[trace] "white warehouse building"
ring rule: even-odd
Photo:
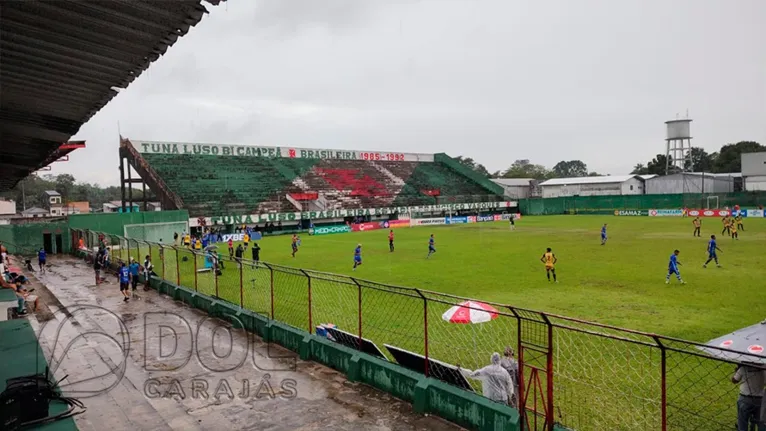
[[[574,196],[594,196],[617,195],[639,195],[644,194],[644,180],[636,175],[625,175],[623,176],[606,176],[550,179],[540,184],[543,198],[548,198]]]
[[[734,187],[735,179],[739,174],[725,174],[693,173],[687,172],[663,176],[659,176],[646,180],[646,194],[673,194],[696,193],[729,193],[734,191]]]
[[[499,178],[490,180],[504,188],[504,195],[506,198],[519,199],[529,198],[535,180],[531,178]]]
[[[741,154],[741,159],[742,173],[745,191],[766,191],[766,152],[760,152],[756,153],[745,153]]]

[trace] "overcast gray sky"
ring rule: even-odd
[[[88,149],[75,151],[68,163],[55,163],[52,173],[72,173],[78,180],[113,185],[118,184],[118,121],[122,135],[134,139],[435,153],[470,156],[492,171],[507,168],[516,158],[550,166],[561,160],[582,159],[593,171],[620,175],[664,150],[664,122],[690,110],[695,145],[714,152],[724,143],[753,139],[766,144],[766,0],[528,0],[230,0],[219,7],[207,6],[211,13],[82,128],[75,138],[87,140]]]

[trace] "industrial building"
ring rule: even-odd
[[[766,191],[766,152],[760,152],[756,153],[747,153],[741,154],[741,159],[742,173],[745,191]]]
[[[536,181],[531,178],[501,178],[497,179],[491,179],[491,181],[501,186],[504,191],[504,195],[506,198],[519,199],[529,198],[532,190]]]
[[[617,195],[637,195],[644,194],[644,180],[636,175],[626,175],[622,176],[606,176],[550,179],[540,184],[542,191],[542,197],[547,198],[573,196],[594,196]]]
[[[740,174],[726,174],[694,173],[686,172],[669,175],[653,177],[645,181],[645,186],[646,194],[673,194],[696,193],[727,193],[735,191],[735,183]]]

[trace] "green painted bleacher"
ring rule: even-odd
[[[47,365],[46,359],[40,347],[35,333],[27,319],[17,319],[0,322],[0,364],[0,392],[5,391],[7,379],[37,374],[45,373]],[[74,431],[78,429],[72,417],[54,422],[25,429],[48,431]],[[68,407],[62,403],[50,403],[49,416],[65,412]]]
[[[226,157],[205,155],[143,154],[144,158],[163,179],[170,189],[180,197],[190,212],[214,215],[225,215],[233,212],[257,212],[259,204],[272,198],[295,179],[313,167],[319,160],[294,158]]]
[[[472,180],[439,163],[419,163],[407,180],[402,190],[394,201],[394,205],[398,206],[435,204],[436,199],[432,196],[426,195],[422,191],[438,189],[441,197],[455,196],[486,195],[488,191]]]
[[[329,208],[363,208],[373,206],[401,206],[434,204],[439,200],[423,191],[439,190],[439,199],[452,197],[459,200],[464,197],[493,195],[494,191],[450,163],[434,162],[398,162],[325,159],[277,158],[183,154],[162,154],[147,153],[141,155],[164,181],[168,188],[182,200],[184,206],[192,216],[207,216],[297,210],[285,196],[290,193],[315,192],[322,194],[327,200]],[[324,175],[328,169],[353,171],[356,184],[333,185]]]

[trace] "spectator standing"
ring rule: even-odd
[[[102,260],[102,255],[103,254],[99,253],[94,260],[94,264],[93,266],[95,274],[96,281],[96,285],[97,285],[101,284],[101,280],[102,280],[101,276]]]
[[[40,270],[42,274],[45,274],[46,260],[46,253],[43,247],[38,252],[38,261]]]
[[[129,294],[130,273],[129,268],[126,266],[124,261],[122,261],[118,270],[117,275],[120,287],[120,291],[123,296],[123,301],[125,302],[129,301],[130,292]]]
[[[746,365],[739,365],[731,379],[734,384],[739,384],[739,397],[737,403],[737,427],[738,431],[750,431],[750,425],[758,424],[758,431],[766,431],[766,427],[761,416],[762,405],[766,383],[766,370]]]
[[[255,261],[257,268],[257,265],[260,259],[259,252],[260,254],[260,248],[257,242],[253,242],[252,253],[252,257],[253,261]]]
[[[150,255],[146,255],[145,260],[143,266],[145,282],[144,290],[149,290],[150,282],[151,277],[153,273],[153,266]]]
[[[507,346],[504,351],[504,355],[500,364],[510,375],[513,383],[514,393],[511,404],[512,407],[518,407],[519,370],[519,366],[514,356],[514,352],[511,347]]]
[[[135,260],[133,257],[130,257],[129,272],[130,270],[131,288],[133,297],[136,297],[136,291],[138,282],[140,265]]]
[[[459,370],[467,377],[482,381],[482,388],[484,397],[497,402],[508,404],[513,399],[514,393],[514,389],[513,382],[509,373],[501,365],[501,358],[499,353],[496,352],[491,355],[491,364],[473,372],[461,369]]]
[[[241,260],[243,257],[244,250],[242,244],[239,244],[236,249],[235,254],[237,261],[241,261]]]

